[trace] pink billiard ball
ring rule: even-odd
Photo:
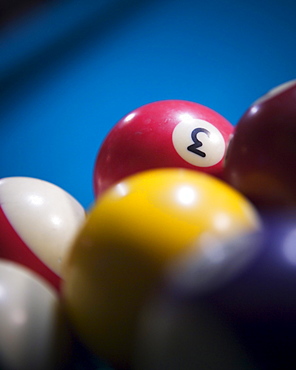
[[[296,206],[296,174],[295,170],[296,156],[296,80],[292,80],[275,88],[253,103],[240,119],[235,128],[233,138],[229,146],[225,162],[225,180],[253,201],[261,209],[284,209]]]
[[[128,176],[148,169],[178,167],[199,170],[222,178],[224,157],[228,143],[233,131],[233,126],[222,116],[213,110],[207,107],[194,102],[179,100],[165,100],[148,104],[138,108],[123,117],[108,134],[99,151],[96,159],[94,173],[94,189],[96,197],[110,186]]]
[[[0,180],[0,258],[20,263],[41,275],[55,287],[59,288],[62,275],[62,265],[74,238],[85,218],[85,211],[78,201],[65,191],[59,187],[46,181],[25,177],[8,177]]]

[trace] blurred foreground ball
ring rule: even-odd
[[[65,279],[62,291],[67,312],[72,323],[83,340],[96,354],[117,364],[126,365],[130,363],[135,346],[138,316],[144,304],[149,298],[153,291],[159,289],[169,268],[186,254],[190,258],[197,258],[200,250],[205,249],[218,239],[227,240],[260,227],[256,211],[246,199],[226,184],[207,174],[183,169],[167,169],[165,170],[151,170],[129,177],[109,189],[98,201],[90,213],[72,248],[65,267]]]
[[[278,213],[276,214],[262,215],[263,229],[259,232],[242,236],[222,244],[217,251],[238,250],[239,246],[243,246],[242,250],[254,250],[248,257],[248,261],[230,277],[228,266],[240,264],[242,256],[238,253],[232,255],[225,253],[223,258],[212,260],[203,254],[200,259],[192,260],[190,268],[190,272],[184,268],[184,276],[171,281],[171,294],[181,300],[185,300],[197,308],[201,306],[219,315],[228,326],[234,330],[235,334],[256,363],[258,369],[277,369],[281,368],[290,369],[294,368],[296,363],[295,347],[296,325],[296,295],[295,291],[296,275],[296,218],[294,214]],[[228,278],[223,278],[223,271]],[[197,283],[200,279],[204,284]]]
[[[205,305],[197,305],[167,293],[155,295],[143,309],[139,322],[136,350],[134,358],[134,370],[161,370],[165,369],[176,370],[184,369],[189,370],[219,370],[223,369],[232,370],[258,370],[253,362],[252,355],[248,353],[236,334],[217,312]]]
[[[28,269],[18,264],[8,261],[0,260],[0,366],[1,370],[26,370],[31,369],[44,370],[67,369],[68,360],[71,355],[71,339],[68,333],[68,329],[56,291],[53,290],[49,284]]]

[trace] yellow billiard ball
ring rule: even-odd
[[[125,365],[130,363],[133,353],[138,314],[149,296],[160,286],[167,268],[191,249],[198,249],[199,245],[214,238],[224,240],[260,228],[260,222],[256,210],[242,195],[223,182],[209,175],[185,169],[158,169],[140,173],[125,179],[106,191],[93,207],[71,250],[69,257],[64,266],[64,282],[62,294],[66,309],[72,324],[82,339],[96,354],[116,364]]]

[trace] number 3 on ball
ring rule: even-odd
[[[173,130],[172,139],[174,147],[178,154],[186,161],[194,166],[203,167],[210,167],[220,162],[224,156],[226,146],[225,141],[221,133],[213,124],[201,119],[188,119],[180,122]]]

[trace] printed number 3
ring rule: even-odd
[[[197,135],[200,133],[204,133],[209,137],[211,132],[204,128],[196,128],[192,131],[191,136],[192,140],[194,144],[189,145],[187,148],[187,150],[204,158],[205,156],[206,158],[206,153],[198,149],[199,148],[204,144],[197,138]]]

